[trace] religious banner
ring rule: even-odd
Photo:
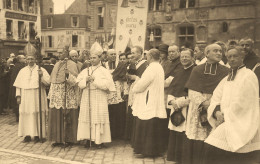
[[[130,47],[138,45],[144,48],[146,32],[146,27],[148,8],[148,0],[118,0],[117,20],[116,33],[116,48],[117,54],[124,52],[127,46]]]

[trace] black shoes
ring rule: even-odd
[[[88,139],[87,142],[84,147],[86,148],[90,148],[90,141]],[[95,147],[96,145],[92,140],[91,143],[91,147]]]
[[[50,146],[54,147],[63,146],[63,143],[54,143]]]
[[[103,143],[101,144],[96,145],[97,149],[107,148],[106,147]]]
[[[101,144],[95,144],[92,140],[91,144],[92,142],[91,147],[94,148],[98,149],[107,148],[107,145],[106,147],[103,143]],[[90,145],[88,141],[87,144],[86,143],[85,148],[90,148]]]
[[[32,140],[30,136],[25,136],[24,141],[23,139],[23,143],[27,143],[31,141]],[[41,141],[39,137],[40,136],[35,136],[34,139],[34,143],[37,143]],[[45,142],[46,139],[42,139],[42,142]]]
[[[31,141],[31,137],[30,136],[26,136],[23,141],[25,143],[27,143]]]
[[[54,143],[50,146],[55,147],[66,147],[64,148],[69,147],[73,146],[73,143],[67,142],[65,144],[63,143]]]
[[[40,142],[40,138],[37,136],[35,136],[34,139],[34,143]]]

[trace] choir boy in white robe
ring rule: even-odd
[[[135,97],[132,108],[136,115],[137,116],[136,121],[134,140],[133,145],[134,151],[136,154],[140,154],[144,156],[156,156],[160,155],[165,151],[166,145],[165,140],[167,140],[164,130],[164,122],[167,118],[164,101],[164,71],[162,67],[159,62],[160,52],[156,49],[151,49],[147,55],[147,60],[149,63],[149,65],[144,72],[140,78],[136,76],[136,82],[133,87],[133,92],[135,93]]]
[[[24,142],[30,142],[33,136],[35,142],[39,142],[40,128],[40,123],[39,102],[39,76],[41,76],[42,87],[41,88],[41,93],[42,127],[42,137],[44,138],[46,137],[45,120],[45,113],[48,109],[46,92],[44,87],[50,85],[50,77],[47,71],[42,67],[40,71],[36,64],[35,53],[36,51],[34,47],[29,43],[27,46],[30,51],[26,51],[26,58],[28,65],[20,70],[15,81],[13,86],[16,87],[16,98],[19,105],[19,119],[18,132],[18,136],[22,136],[26,138],[24,138]]]
[[[228,62],[231,67],[230,73],[222,80],[214,91],[208,111],[208,120],[213,129],[211,133],[205,141],[205,145],[203,155],[203,159],[202,163],[209,164],[215,164],[219,163],[226,164],[246,164],[257,163],[256,159],[259,155],[260,145],[260,124],[259,101],[259,91],[258,80],[255,74],[243,64],[245,54],[242,47],[238,46],[227,51],[227,58]]]
[[[95,143],[98,148],[102,148],[104,146],[103,143],[111,142],[111,137],[109,117],[108,106],[108,96],[110,92],[114,92],[116,91],[114,83],[110,72],[105,68],[101,65],[101,56],[103,51],[100,45],[96,41],[91,48],[90,53],[91,53],[90,60],[92,66],[83,70],[77,78],[78,86],[83,89],[81,102],[80,107],[79,122],[78,127],[77,140],[86,140],[84,139],[90,140],[90,134],[91,136],[91,140],[95,142]]]

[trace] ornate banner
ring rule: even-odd
[[[124,51],[127,46],[129,47],[138,45],[144,48],[146,32],[147,13],[148,11],[148,0],[118,0],[117,20],[116,35],[116,48],[117,54]]]

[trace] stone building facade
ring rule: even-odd
[[[89,5],[90,23],[90,31],[91,29],[90,38],[90,45],[91,45],[96,41],[97,41],[102,45],[104,49],[113,48],[115,45],[115,35],[116,25],[117,5],[117,0],[89,0]]]
[[[69,45],[71,51],[73,49],[78,51],[80,53],[85,49],[90,47],[90,30],[88,26],[88,21],[89,17],[87,7],[88,9],[88,4],[86,0],[75,0],[63,14],[43,14],[41,23],[42,27],[42,52],[45,56],[49,56],[56,55],[58,51],[62,50],[65,45]]]
[[[9,57],[9,53],[15,53],[16,55],[23,52],[23,50],[28,41],[34,42],[36,36],[41,36],[41,28],[40,5],[40,0],[0,0],[0,57],[3,58]]]
[[[207,44],[216,41],[222,41],[226,43],[237,41],[242,38],[247,37],[252,38],[255,43],[255,48],[260,46],[260,0],[182,0],[149,0],[149,5],[147,29],[146,48],[157,47],[160,43],[175,44],[182,46],[194,47],[195,44]],[[154,41],[150,41],[151,32],[153,35]]]
[[[54,14],[54,4],[53,0],[42,0],[40,1],[41,7],[41,15],[47,15]]]

